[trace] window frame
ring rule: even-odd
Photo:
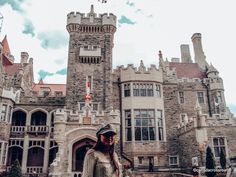
[[[178,166],[179,164],[179,155],[169,155],[169,165],[172,166]],[[171,163],[174,161],[171,159],[175,159],[176,157],[176,163]]]
[[[227,149],[227,144],[226,137],[218,136],[220,137],[213,137],[212,139],[213,153],[215,158],[220,158],[221,147],[222,148],[224,148],[224,152],[227,159],[227,151],[226,153]],[[215,145],[214,143],[214,139],[217,139],[217,143],[219,144]],[[220,139],[223,139],[223,145],[221,144]],[[218,152],[216,154],[216,148]]]
[[[197,94],[197,99],[199,104],[205,104],[205,95],[203,91],[198,91]],[[198,95],[201,94],[202,93],[202,95]]]

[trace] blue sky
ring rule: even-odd
[[[69,12],[74,11],[85,13],[89,12],[90,5],[94,3],[95,12],[100,13],[113,12],[117,17],[117,30],[114,41],[113,64],[114,69],[118,65],[124,65],[131,63],[137,66],[142,59],[145,65],[155,64],[158,65],[158,51],[161,50],[165,58],[180,57],[180,44],[189,44],[192,57],[194,60],[193,49],[191,39],[192,34],[197,32],[202,33],[202,42],[207,61],[216,67],[224,81],[226,101],[232,112],[236,113],[236,83],[233,82],[235,73],[235,55],[236,27],[234,24],[236,13],[235,9],[236,5],[235,0],[166,0],[109,0],[105,5],[95,0],[69,0],[65,1],[51,0],[0,0],[0,13],[4,16],[2,30],[0,36],[0,40],[7,34],[10,45],[11,51],[18,63],[20,59],[20,52],[25,51],[34,59],[34,73],[36,82],[42,77],[46,83],[66,83],[66,71],[68,51],[68,43],[69,37],[66,28],[66,17]]]

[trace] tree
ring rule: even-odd
[[[221,147],[220,156],[220,162],[222,169],[226,169],[226,158],[225,153]]]
[[[214,177],[216,175],[215,166],[215,162],[211,148],[209,146],[207,147],[206,156],[206,171],[205,173],[207,177]]]
[[[9,172],[8,177],[23,177],[21,170],[21,169],[18,159],[16,159],[13,163]]]

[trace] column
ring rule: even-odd
[[[23,174],[27,172],[27,163],[28,155],[29,141],[29,136],[27,135],[25,135],[24,140],[23,150],[22,165],[22,172]]]
[[[44,160],[43,169],[43,173],[47,173],[48,171],[49,156],[50,141],[50,135],[49,134],[45,137],[45,141],[44,154]]]

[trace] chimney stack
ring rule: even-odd
[[[192,63],[190,52],[189,45],[185,44],[183,44],[180,46],[181,52],[181,59],[182,63]]]
[[[21,64],[23,64],[27,63],[29,56],[27,52],[21,52]]]
[[[203,51],[201,39],[201,34],[199,33],[194,33],[191,39],[192,39],[194,50],[195,58],[195,62],[198,63],[199,66],[203,69],[205,69],[206,65],[207,65],[205,60],[205,56]]]

